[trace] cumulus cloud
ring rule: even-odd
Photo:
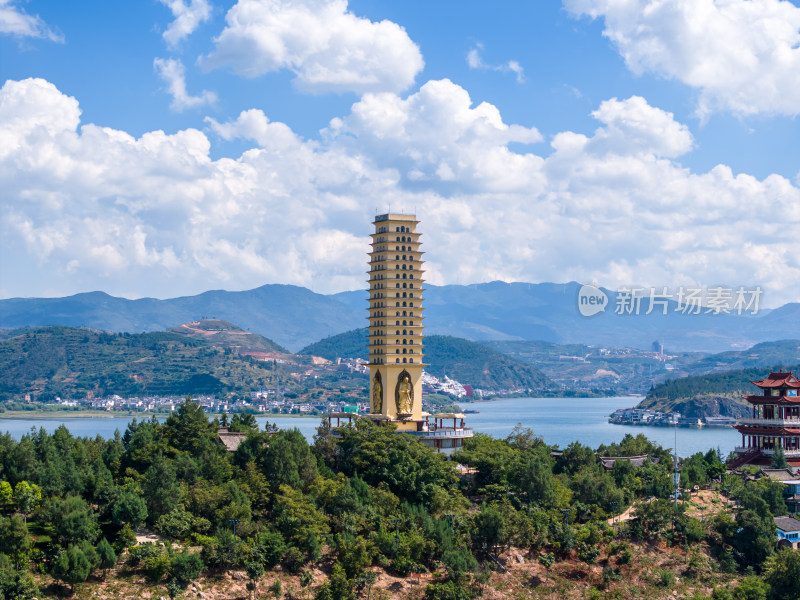
[[[245,77],[255,77],[283,69],[295,72],[297,88],[307,92],[336,92],[401,91],[410,86],[424,65],[421,53],[402,27],[388,20],[373,22],[348,12],[346,0],[239,0],[226,15],[226,27],[215,40],[215,49],[200,61],[207,68],[229,67]]]
[[[186,109],[209,105],[214,105],[217,100],[216,93],[203,90],[199,96],[190,96],[187,91],[185,77],[185,68],[181,61],[174,59],[155,58],[154,67],[158,75],[168,86],[168,91],[172,97],[171,108],[178,113]]]
[[[534,154],[521,154],[510,151],[508,145],[513,142],[527,144],[539,142],[543,139],[537,129],[504,123],[497,107],[485,102],[474,107],[467,91],[448,80],[426,82],[417,92],[404,99],[394,94],[367,94],[353,106],[350,115],[332,120],[326,134],[354,153],[366,153],[379,164],[396,168],[407,182],[418,184],[440,186],[447,189],[468,191],[513,189],[526,186],[530,189],[540,189],[542,159]]]
[[[164,39],[170,47],[175,47],[179,42],[187,37],[201,24],[209,20],[212,12],[210,3],[206,0],[190,0],[188,4],[183,0],[160,0],[160,2],[168,7],[172,13],[175,19],[162,34]]]
[[[0,33],[21,37],[29,37],[47,39],[57,42],[63,42],[63,36],[55,32],[37,15],[27,15],[20,7],[16,6],[14,0],[0,0]]]
[[[693,147],[690,132],[672,116],[638,97],[606,100],[593,113],[598,126],[591,132],[563,131],[552,138],[550,153],[535,152],[541,137],[535,128],[505,123],[496,107],[486,103],[474,105],[466,91],[448,80],[429,82],[405,99],[389,93],[366,95],[344,116],[333,121],[319,140],[304,140],[283,123],[273,122],[261,110],[248,110],[228,122],[207,121],[212,138],[252,140],[252,148],[237,157],[212,159],[208,135],[193,129],[167,134],[156,130],[136,138],[123,131],[80,123],[79,104],[45,80],[8,81],[0,91],[0,185],[5,192],[0,214],[0,268],[6,273],[25,268],[41,273],[37,283],[11,293],[35,295],[57,288],[59,294],[101,287],[116,294],[171,296],[214,288],[247,289],[269,282],[293,283],[324,292],[363,288],[363,271],[371,217],[376,209],[415,211],[424,224],[427,280],[435,284],[486,281],[596,281],[611,288],[623,285],[762,285],[765,306],[798,300],[794,282],[800,280],[800,241],[785,233],[800,225],[800,188],[778,174],[761,179],[720,166],[695,174],[678,162]]]
[[[494,65],[485,63],[480,54],[483,49],[483,44],[479,43],[475,47],[470,50],[467,55],[467,63],[470,69],[489,70],[504,72],[513,72],[516,76],[517,83],[524,83],[524,71],[520,64],[514,60],[509,60],[506,64]]]
[[[785,0],[676,0],[667,2],[660,0],[563,0],[565,7],[574,14],[605,19],[604,35],[614,42],[629,68],[636,74],[648,72],[679,81],[700,90],[698,113],[703,118],[716,109],[744,115],[760,113],[800,114],[800,67],[800,8]]]

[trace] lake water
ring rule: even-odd
[[[546,442],[563,447],[576,440],[593,448],[600,445],[620,441],[626,434],[642,434],[665,448],[674,448],[676,431],[672,428],[618,425],[609,423],[608,416],[617,409],[633,406],[641,400],[635,397],[616,397],[611,398],[514,398],[478,403],[461,403],[464,409],[479,410],[479,414],[466,414],[466,424],[475,431],[502,438],[508,435],[517,423],[530,428]],[[93,436],[112,437],[116,429],[123,433],[131,417],[23,418],[0,418],[0,433],[8,432],[17,440],[34,428],[44,427],[49,433],[63,423],[74,436]],[[742,438],[733,428],[710,428],[702,429],[678,428],[677,433],[677,447],[679,455],[688,456],[697,452],[719,447],[724,458]],[[320,422],[320,418],[303,418],[272,416],[260,416],[256,418],[261,427],[267,420],[283,429],[296,428],[310,441]]]

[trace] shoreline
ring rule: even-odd
[[[137,418],[148,419],[152,417],[167,417],[173,412],[137,412],[115,411],[7,411],[0,413],[0,420],[48,419],[95,418],[101,419],[108,418]],[[265,413],[251,413],[257,418],[265,417],[298,418],[321,418],[325,415],[312,415]],[[209,417],[219,417],[223,413],[204,413]],[[229,418],[238,413],[228,413]]]

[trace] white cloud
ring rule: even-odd
[[[15,5],[14,0],[0,0],[0,33],[7,34],[19,37],[28,37],[48,39],[57,42],[63,42],[63,36],[55,32],[37,15],[34,16],[26,14],[22,9]]]
[[[574,14],[605,18],[604,35],[614,42],[629,68],[636,74],[648,72],[680,81],[701,91],[697,110],[701,118],[718,109],[744,115],[760,113],[800,115],[800,7],[784,0],[563,0],[565,7]]]
[[[410,86],[424,65],[420,51],[401,26],[387,20],[374,22],[347,12],[347,0],[239,0],[226,15],[227,26],[215,40],[215,48],[211,54],[201,59],[201,64],[208,68],[230,67],[236,72],[247,77],[255,77],[283,69],[295,72],[297,88],[307,92],[337,92],[400,91]]]
[[[352,106],[351,114],[343,119],[334,119],[326,133],[353,152],[364,152],[379,164],[395,167],[406,180],[435,185],[443,182],[449,190],[499,190],[526,186],[532,189],[540,188],[542,159],[534,154],[519,154],[509,150],[508,145],[513,142],[527,144],[543,141],[538,129],[505,124],[497,108],[485,102],[473,108],[467,91],[448,80],[426,82],[417,93],[403,99],[393,94],[367,94]]]
[[[185,68],[181,61],[174,59],[155,58],[154,63],[154,68],[161,79],[167,84],[169,93],[172,97],[171,108],[178,112],[191,108],[209,105],[214,105],[217,101],[216,93],[203,90],[199,96],[193,96],[189,95],[186,88],[185,73]]]
[[[504,72],[511,72],[515,73],[517,82],[520,83],[524,82],[524,71],[521,65],[515,60],[509,60],[506,64],[494,65],[485,63],[480,53],[483,49],[483,44],[479,43],[467,53],[467,63],[470,69],[489,70]]]
[[[247,110],[230,122],[207,121],[214,136],[254,140],[254,147],[235,158],[210,159],[211,141],[201,131],[150,132],[136,138],[125,132],[83,123],[77,102],[43,80],[8,81],[0,91],[0,187],[5,191],[0,213],[0,271],[21,275],[4,279],[4,293],[18,295],[62,294],[101,287],[110,293],[167,297],[217,288],[246,289],[270,282],[293,283],[324,292],[361,288],[371,216],[379,209],[415,211],[424,224],[427,278],[432,283],[468,283],[498,279],[510,281],[595,281],[612,288],[622,285],[762,285],[766,306],[798,300],[800,241],[788,233],[800,226],[800,189],[778,174],[759,179],[720,165],[704,173],[693,173],[676,160],[693,146],[690,133],[674,117],[637,97],[607,100],[593,114],[599,123],[595,132],[561,132],[551,140],[553,151],[546,158],[531,150],[511,150],[509,144],[529,144],[542,138],[534,128],[505,123],[496,107],[484,102],[474,107],[466,91],[449,81],[432,81],[405,99],[392,94],[369,94],[353,105],[351,112],[333,122],[320,140],[303,140],[284,124],[270,121],[261,110]],[[36,273],[35,281],[25,282],[22,269]]]
[[[175,47],[179,42],[187,37],[201,24],[209,20],[212,12],[210,3],[206,0],[190,0],[188,4],[183,0],[158,0],[169,8],[175,18],[162,35],[164,39],[170,47]]]
[[[628,153],[635,151],[667,157],[681,156],[691,150],[693,143],[693,138],[686,125],[676,122],[673,114],[651,106],[641,96],[634,96],[626,100],[620,101],[616,98],[602,102],[600,107],[591,115],[606,126],[597,130],[592,141],[593,145],[603,146],[613,152]]]

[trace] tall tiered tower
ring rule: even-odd
[[[418,222],[414,215],[389,213],[375,217],[369,264],[369,328],[370,418],[397,421],[399,430],[417,430],[422,420],[422,389],[423,351],[423,311],[422,304],[423,266],[420,235],[416,230]]]

